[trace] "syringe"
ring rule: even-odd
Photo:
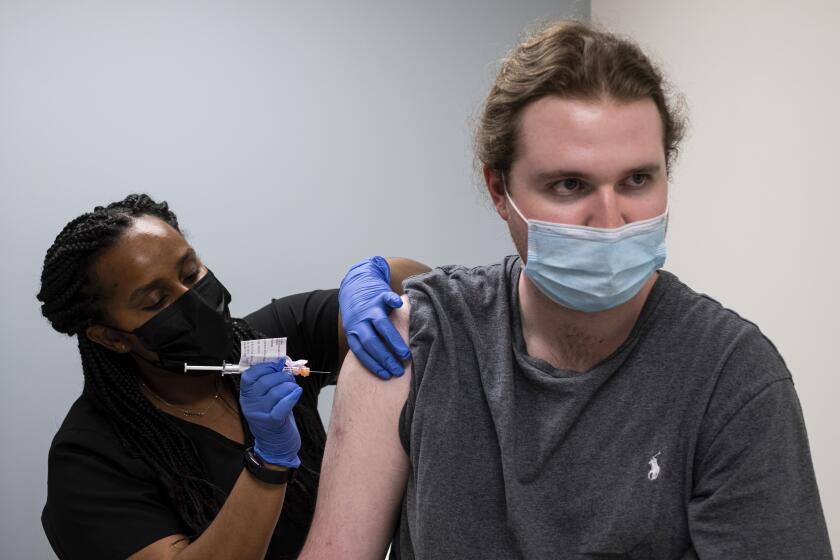
[[[218,371],[225,375],[240,375],[248,366],[243,367],[238,364],[231,364],[224,362],[222,366],[204,366],[184,364],[184,373],[192,371]],[[305,366],[298,366],[294,367],[286,366],[283,371],[303,377],[308,377],[310,373],[329,374],[332,372],[313,370]]]

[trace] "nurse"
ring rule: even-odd
[[[71,407],[49,450],[48,498],[41,520],[51,545],[59,558],[199,558],[276,559],[296,557],[307,535],[314,508],[326,433],[316,409],[319,390],[334,383],[348,347],[339,315],[337,290],[319,290],[278,299],[239,320],[229,316],[230,294],[181,234],[176,216],[164,202],[158,203],[145,195],[134,195],[80,216],[66,225],[46,254],[38,297],[45,317],[58,332],[77,337],[85,381],[82,394]],[[377,374],[384,378],[403,372],[399,360],[409,352],[384,316],[400,300],[392,293],[371,299],[356,297],[355,316],[343,318],[355,348],[363,345]],[[295,378],[278,363],[257,365],[236,377],[184,374],[183,363],[238,362],[241,340],[286,337],[288,356],[308,359],[310,368],[334,373]],[[429,269],[405,258],[391,260],[393,285],[399,292],[403,278]]]

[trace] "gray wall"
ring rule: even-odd
[[[0,401],[0,558],[47,558],[52,556],[38,522],[44,500],[48,443],[81,388],[81,370],[74,340],[56,335],[41,317],[35,298],[43,255],[62,226],[74,216],[131,192],[144,191],[171,202],[196,249],[234,294],[233,312],[242,315],[277,296],[318,287],[334,287],[348,265],[370,254],[405,255],[433,264],[490,262],[512,249],[503,226],[475,187],[471,167],[470,122],[494,74],[496,61],[533,21],[573,13],[588,16],[589,2],[551,0],[448,2],[130,2],[0,1],[0,260],[3,264],[0,354],[6,361]]]

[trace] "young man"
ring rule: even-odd
[[[442,558],[827,559],[831,554],[799,404],[785,362],[757,327],[663,271],[668,210],[668,169],[681,138],[682,122],[667,102],[661,76],[635,44],[581,24],[558,22],[525,41],[507,58],[487,99],[477,136],[477,152],[496,211],[507,223],[519,255],[479,268],[446,267],[406,282],[407,303],[391,316],[410,344],[413,362],[401,379],[379,383],[350,357],[342,370],[326,449],[318,507],[302,558],[382,558],[400,517],[394,551],[402,558]]]

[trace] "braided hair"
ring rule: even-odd
[[[115,243],[136,218],[147,215],[159,218],[180,232],[177,218],[165,202],[158,203],[145,194],[131,194],[124,199],[84,214],[68,223],[59,234],[46,254],[41,277],[41,288],[37,296],[44,316],[58,332],[77,337],[84,377],[84,387],[97,407],[108,417],[121,443],[128,453],[145,461],[157,477],[180,520],[197,537],[216,516],[224,500],[224,493],[209,480],[208,471],[191,441],[179,427],[147,400],[140,390],[137,366],[130,356],[112,351],[88,339],[85,333],[87,327],[104,322],[103,299],[92,273],[92,268],[99,256]],[[290,492],[292,501],[284,506],[284,520],[300,526],[306,532],[314,507],[313,480],[295,480],[295,492]],[[240,319],[232,319],[230,362],[239,362],[240,341],[263,337]],[[307,479],[314,475],[314,483],[317,488],[317,471],[308,474],[305,470],[300,473]]]

